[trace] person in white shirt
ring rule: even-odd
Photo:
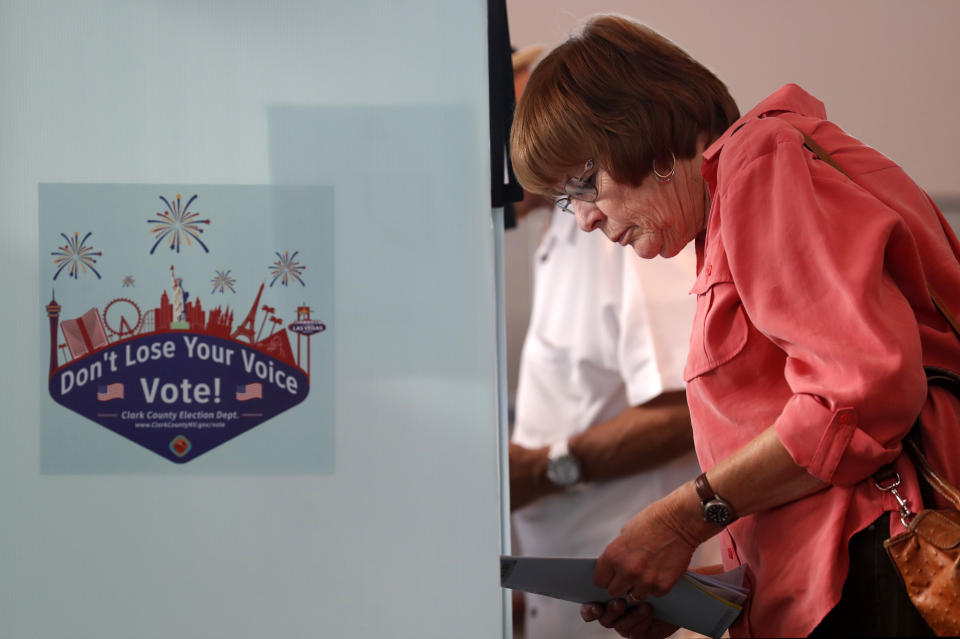
[[[701,473],[694,451],[682,376],[696,301],[688,293],[695,279],[696,258],[692,248],[671,260],[660,258],[643,262],[633,253],[595,234],[580,233],[574,216],[554,208],[549,225],[534,256],[534,300],[530,322],[522,352],[510,453],[511,502],[514,535],[523,556],[597,557],[630,516]],[[583,625],[578,604],[528,594],[525,607],[524,639],[555,639],[616,636],[614,632],[597,624]],[[693,566],[720,563],[718,546],[712,545],[695,556]]]

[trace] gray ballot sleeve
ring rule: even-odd
[[[741,568],[716,576],[707,576],[687,571],[670,591],[662,597],[650,597],[645,601],[652,606],[654,618],[713,637],[720,637],[739,615],[749,591],[741,586],[743,570]],[[501,556],[501,586],[577,603],[608,602],[613,598],[604,590],[593,585],[593,575],[596,559]]]

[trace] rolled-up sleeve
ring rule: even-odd
[[[784,376],[792,394],[773,426],[796,463],[815,476],[838,485],[853,485],[896,457],[902,440],[918,415],[927,393],[916,317],[901,287],[916,285],[916,273],[889,269],[888,256],[910,239],[903,220],[851,180],[811,155],[797,132],[780,129],[761,154],[744,163],[722,195],[720,203],[724,218],[720,230],[728,264],[745,312],[754,327],[786,353]]]

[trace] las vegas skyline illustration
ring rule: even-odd
[[[244,320],[234,329],[234,310],[228,305],[219,305],[209,311],[205,310],[199,297],[184,302],[181,311],[176,303],[183,299],[171,301],[166,288],[161,293],[158,306],[143,313],[139,305],[128,297],[113,298],[101,309],[94,306],[81,315],[69,320],[60,320],[62,308],[56,301],[56,292],[53,288],[51,302],[45,306],[50,326],[50,377],[60,368],[96,354],[108,346],[146,335],[161,333],[184,332],[214,336],[240,343],[244,342],[267,355],[299,369],[310,377],[310,337],[326,329],[325,324],[311,318],[312,309],[304,303],[296,307],[297,319],[284,328],[283,319],[276,314],[276,308],[260,303],[266,285],[263,281]],[[174,297],[182,296],[182,280],[170,266]],[[115,306],[125,309],[113,327],[107,320],[108,312]],[[295,354],[286,330],[297,333],[297,345]],[[272,326],[266,337],[262,335],[268,323]],[[128,314],[137,318],[132,326],[127,318]],[[62,332],[64,341],[59,343],[58,330]],[[305,350],[300,346],[303,336],[306,340]],[[258,309],[262,316],[257,328]]]

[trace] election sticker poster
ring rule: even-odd
[[[39,185],[39,243],[41,307],[35,316],[43,326],[38,353],[44,364],[40,433],[40,469],[42,473],[331,473],[334,465],[333,318],[333,188],[320,186],[51,184]]]

